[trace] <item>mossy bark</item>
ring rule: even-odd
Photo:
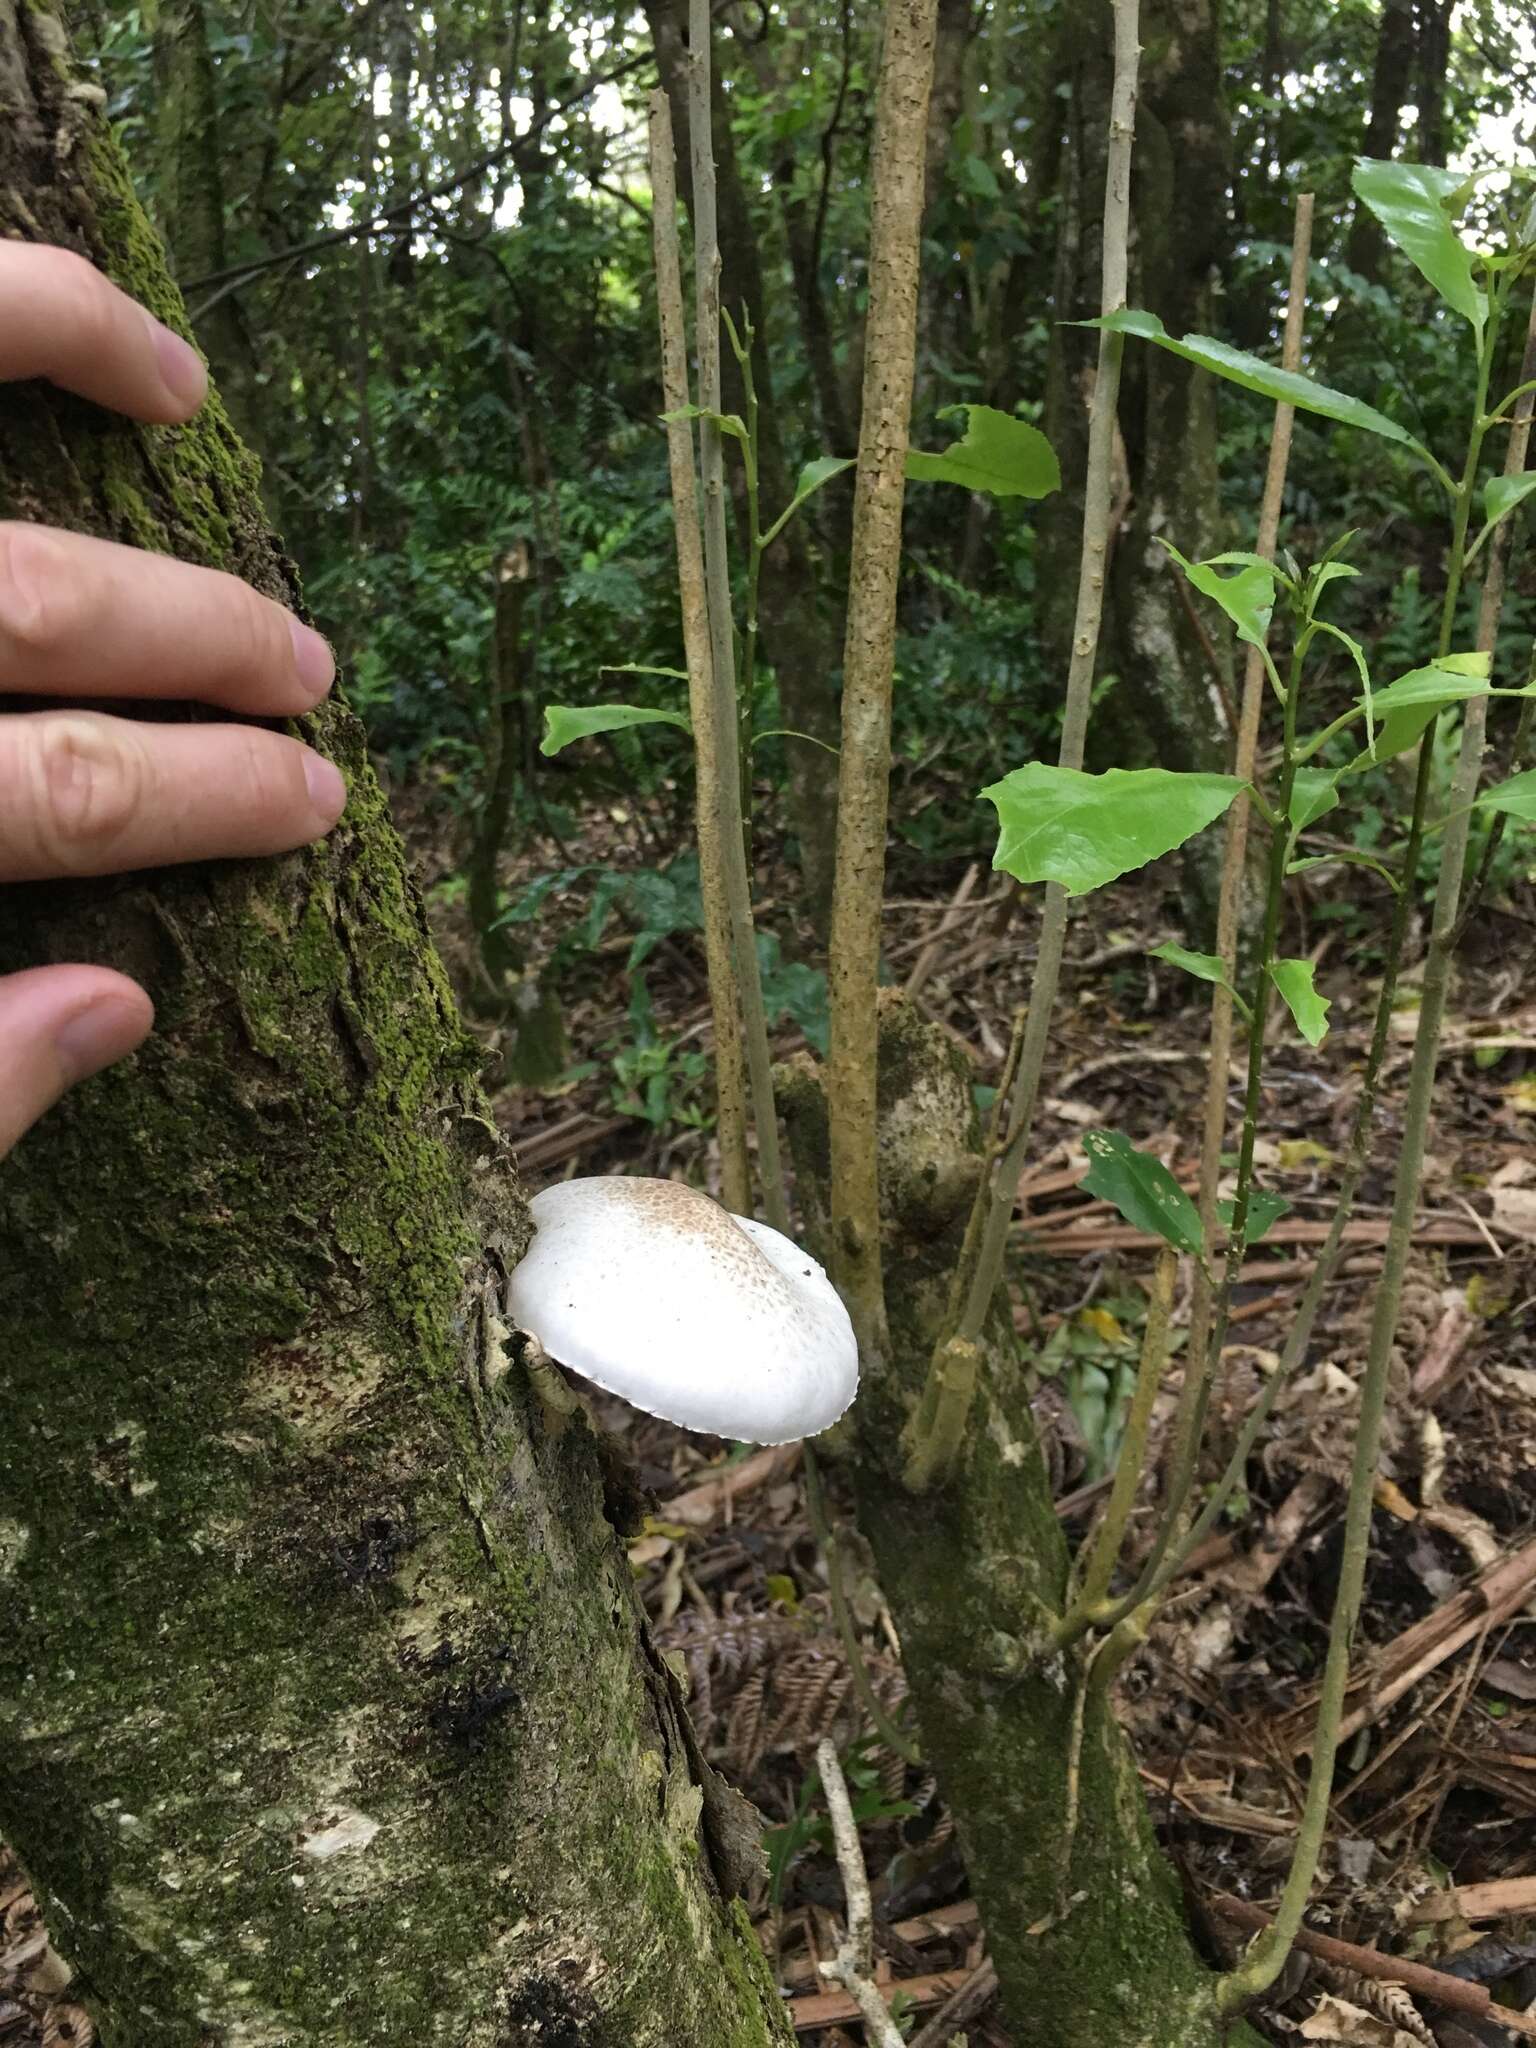
[[[927,1760],[953,1813],[1016,2038],[1060,2048],[1212,2048],[1230,2037],[1210,2004],[1211,1977],[1195,1954],[1184,1923],[1179,1888],[1153,1837],[1132,1754],[1109,1708],[1099,1699],[1085,1718],[1077,1826],[1068,1852],[1065,1831],[1070,1734],[1081,1660],[1042,1649],[1043,1624],[1062,1609],[1068,1558],[1032,1423],[1027,1376],[1000,1316],[985,1358],[962,1467],[950,1485],[915,1500],[902,1485],[901,1431],[920,1394],[980,1162],[968,1067],[950,1042],[892,992],[882,997],[879,1107],[889,1363],[862,1387],[847,1445],[859,1515],[898,1628]],[[823,1231],[828,1159],[824,1094],[817,1069],[805,1058],[781,1072],[781,1089],[801,1196]]]
[[[576,2043],[592,2048],[763,2048],[789,2039],[780,2004],[732,1892],[741,1816],[699,1759],[669,1674],[649,1649],[585,1428],[548,1435],[496,1312],[502,1276],[526,1239],[527,1219],[353,718],[333,704],[304,727],[348,774],[350,810],[329,842],[285,860],[9,890],[0,904],[0,968],[86,957],[134,972],[157,999],[157,1029],[140,1055],[69,1097],[0,1168],[0,1827],[21,1853],[110,2048]],[[215,399],[188,430],[136,429],[35,385],[0,392],[0,514],[80,528],[235,570],[275,597],[295,600],[294,574],[265,529],[252,468]],[[179,302],[91,96],[72,86],[56,19],[27,0],[0,0],[0,233],[73,245],[175,325]]]

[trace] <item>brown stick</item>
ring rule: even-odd
[[[1228,1070],[1231,1052],[1233,1004],[1229,989],[1218,984],[1212,990],[1208,1085],[1205,1096],[1199,1205],[1207,1245],[1215,1244],[1217,1232],[1217,1192],[1226,1121]],[[1223,868],[1219,892],[1216,951],[1231,978],[1235,969],[1246,863],[1250,805],[1244,790],[1229,810]],[[1297,197],[1282,364],[1289,371],[1300,370],[1314,199],[1306,192]],[[1295,409],[1284,402],[1276,406],[1254,551],[1268,560],[1274,560]],[[1253,781],[1265,675],[1262,653],[1251,644],[1247,650],[1232,772],[1245,783]],[[1210,1333],[1211,1289],[1204,1268],[1196,1261],[1192,1284],[1188,1370],[1198,1378],[1202,1370]]]
[[[681,611],[696,766],[696,825],[707,970],[713,1024],[718,1136],[724,1205],[737,1215],[753,1213],[747,1140],[746,1079],[740,1020],[740,994],[733,960],[719,810],[715,794],[721,772],[713,711],[710,627],[695,480],[693,434],[687,419],[672,419],[667,428]],[[672,415],[689,404],[686,330],[677,221],[672,121],[666,92],[658,88],[650,97],[650,166],[664,410]]]
[[[835,881],[829,958],[830,1040],[827,1073],[830,1132],[833,1271],[853,1320],[867,1372],[886,1352],[877,1160],[875,1019],[890,773],[891,707],[906,460],[914,377],[926,128],[933,66],[937,0],[886,0],[872,165],[868,316],[844,658]]]
[[[1487,1988],[1397,1957],[1303,1929],[1296,1936],[1295,1947],[1319,1959],[1377,1981],[1393,1983],[1448,2010],[1494,2020],[1511,2031],[1536,2039],[1536,2020],[1494,2003]],[[1235,1925],[1260,1933],[1271,1925],[1271,1916],[1252,1904],[1223,1894],[1209,1901],[1215,1911]]]

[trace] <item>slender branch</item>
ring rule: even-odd
[[[829,960],[831,1026],[828,1065],[833,1269],[856,1329],[867,1372],[888,1350],[881,1253],[876,1119],[878,970],[891,752],[891,706],[906,453],[914,381],[926,122],[931,87],[937,0],[886,0],[872,162],[869,297],[845,646],[835,875]]]
[[[1217,1192],[1225,1130],[1233,1012],[1232,995],[1226,986],[1213,987],[1198,1203],[1207,1247],[1217,1243]],[[1240,790],[1229,812],[1218,903],[1216,950],[1230,982],[1234,981],[1243,908],[1250,810],[1247,790]],[[1283,369],[1294,372],[1301,368],[1307,282],[1315,196],[1306,192],[1297,197],[1282,359]],[[1295,415],[1292,405],[1276,405],[1254,551],[1268,561],[1274,560]],[[1248,646],[1232,772],[1246,785],[1253,783],[1259,726],[1264,698],[1265,665],[1260,649]],[[1198,1379],[1218,1362],[1209,1355],[1211,1288],[1206,1267],[1198,1261],[1193,1274],[1186,1372]]]
[[[1136,1383],[1121,1442],[1110,1499],[1095,1536],[1084,1572],[1080,1598],[1091,1609],[1107,1595],[1140,1482],[1153,1409],[1167,1364],[1169,1328],[1178,1255],[1172,1247],[1161,1250],[1154,1273]]]
[[[752,913],[750,876],[745,851],[722,441],[718,426],[707,417],[700,419],[700,472],[704,502],[703,548],[712,664],[712,718],[717,768],[715,798],[735,972],[739,990],[763,1205],[770,1226],[787,1233],[788,1216],[771,1070],[771,1058]],[[711,124],[709,0],[689,0],[689,92],[696,286],[696,337],[700,406],[715,413],[721,412],[720,268]]]
[[[883,1998],[873,1983],[873,1917],[868,1881],[846,1783],[833,1742],[824,1736],[817,1746],[817,1764],[832,1826],[835,1850],[847,1904],[847,1934],[834,1963],[822,1965],[823,1971],[837,1980],[859,2007],[868,2040],[879,2048],[904,2048],[901,2035]]]
[[[1221,2008],[1233,2011],[1275,1982],[1299,1930],[1326,1834],[1334,1773],[1354,1637],[1363,1595],[1380,1435],[1403,1287],[1416,1219],[1466,855],[1471,798],[1475,795],[1484,749],[1487,698],[1468,699],[1452,792],[1453,813],[1443,839],[1386,1251],[1375,1298],[1346,1511],[1344,1543],[1312,1746],[1312,1766],[1291,1867],[1273,1924],[1219,1987]],[[1468,519],[1486,425],[1483,414],[1497,331],[1498,294],[1494,294],[1481,354],[1477,406],[1460,488],[1441,630],[1441,653],[1448,651],[1465,552]],[[1479,618],[1478,647],[1493,653],[1509,542],[1502,547],[1490,551]],[[1512,426],[1505,475],[1523,470],[1529,431],[1529,406]],[[1533,301],[1527,346],[1536,340],[1536,305]]]
[[[740,1030],[740,996],[731,949],[730,922],[721,845],[718,788],[720,771],[713,714],[709,621],[695,484],[693,436],[686,420],[673,419],[667,429],[683,631],[696,764],[696,824],[707,971],[713,1027],[718,1132],[724,1205],[735,1214],[750,1214],[752,1205],[746,1124],[746,1081]],[[682,291],[672,126],[668,96],[658,88],[649,99],[649,137],[664,412],[676,413],[689,404],[685,309]]]
[[[955,1372],[954,1343],[977,1345],[1000,1283],[1019,1179],[1029,1145],[1065,942],[1067,897],[1058,885],[1048,884],[1023,1044],[1009,1114],[1006,1145],[981,1183],[967,1243],[975,1245],[971,1268],[959,1276],[961,1307],[957,1327],[937,1343],[929,1371],[930,1388],[909,1427],[906,1484],[918,1491],[946,1480],[963,1437],[976,1375]],[[1090,418],[1084,493],[1083,544],[1059,758],[1064,767],[1081,767],[1103,608],[1111,532],[1113,443],[1123,347],[1121,336],[1101,330]],[[1112,313],[1126,304],[1131,161],[1138,63],[1138,0],[1114,0],[1114,64],[1104,205],[1101,312]],[[945,1453],[938,1458],[921,1447],[927,1434],[940,1436]]]

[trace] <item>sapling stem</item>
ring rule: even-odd
[[[719,428],[707,415],[721,410],[719,254],[711,128],[711,12],[709,0],[690,0],[689,99],[696,284],[696,336],[700,405],[707,412],[700,422],[700,472],[704,499],[703,546],[712,667],[712,716],[717,766],[715,796],[735,973],[739,989],[763,1207],[770,1226],[787,1234],[789,1221],[771,1072],[771,1057],[752,913],[750,876],[745,850],[722,445]]]
[[[1110,1497],[1090,1549],[1078,1599],[1092,1609],[1107,1595],[1143,1472],[1143,1465],[1154,1405],[1167,1364],[1170,1317],[1179,1256],[1174,1248],[1166,1247],[1160,1252],[1154,1272],[1136,1382],[1126,1420]]]
[[[1362,1602],[1380,1436],[1405,1275],[1417,1212],[1468,839],[1469,813],[1483,758],[1487,697],[1467,699],[1451,802],[1469,810],[1452,818],[1444,832],[1383,1271],[1375,1297],[1345,1517],[1345,1533],[1323,1680],[1311,1746],[1312,1766],[1290,1870],[1272,1925],[1218,1987],[1220,2009],[1232,2012],[1270,1986],[1278,1975],[1300,1927],[1325,1838],[1354,1636]],[[1488,427],[1483,412],[1504,294],[1496,280],[1480,354],[1477,404],[1458,498],[1441,627],[1441,653],[1449,651],[1481,444]],[[1505,548],[1491,551],[1479,619],[1478,648],[1493,653],[1502,594]],[[1504,474],[1523,470],[1529,430],[1529,412],[1513,424]],[[1421,769],[1432,741],[1432,727],[1425,737]],[[1535,303],[1529,333],[1536,336]]]
[[[1217,1194],[1224,1137],[1233,1024],[1233,999],[1230,989],[1217,984],[1212,989],[1207,1084],[1204,1105],[1198,1203],[1206,1246],[1215,1245],[1218,1225]],[[1229,982],[1235,982],[1246,873],[1250,807],[1246,790],[1240,790],[1229,812],[1218,901],[1216,950]],[[1292,372],[1300,371],[1315,195],[1306,192],[1297,197],[1281,367]],[[1295,416],[1295,408],[1282,402],[1275,409],[1254,551],[1266,560],[1274,561]],[[1253,783],[1266,671],[1261,649],[1247,647],[1232,773],[1245,784]],[[1204,1262],[1196,1262],[1192,1284],[1186,1371],[1199,1379],[1207,1367],[1212,1291]]]
[[[1271,970],[1276,959],[1291,836],[1288,826],[1272,831],[1262,940],[1249,1004],[1247,1074],[1232,1219],[1222,1277],[1212,1306],[1204,1370],[1187,1369],[1174,1421],[1165,1499],[1155,1539],[1131,1590],[1113,1602],[1087,1600],[1086,1590],[1073,1600],[1053,1633],[1058,1644],[1072,1643],[1092,1628],[1113,1629],[1147,1601],[1177,1535],[1197,1471],[1215,1362],[1219,1359],[1228,1321],[1232,1291],[1240,1275],[1245,1249],[1245,1229],[1251,1198],[1267,1024],[1273,984]],[[1303,626],[1293,649],[1285,698],[1279,815],[1288,817],[1295,772],[1296,736],[1302,669],[1311,632]]]
[[[966,1232],[971,1265],[960,1273],[959,1320],[935,1345],[924,1396],[906,1431],[905,1485],[918,1493],[947,1480],[963,1443],[979,1361],[979,1343],[1002,1277],[1018,1185],[1030,1141],[1065,943],[1066,894],[1052,882],[1046,888],[1028,1014],[1008,1116],[1006,1144],[984,1173],[976,1195],[977,1227]],[[1081,769],[1105,594],[1112,521],[1112,466],[1123,337],[1101,329],[1086,456],[1082,550],[1058,764]],[[1137,0],[1113,0],[1114,54],[1102,241],[1101,314],[1110,314],[1126,305],[1131,163],[1139,56]],[[937,1439],[938,1449],[924,1448],[929,1437]]]
[[[748,735],[754,698],[760,576],[764,543],[761,529],[759,466],[759,406],[752,360],[753,326],[745,315],[740,333],[728,309],[722,308],[722,316],[742,381],[746,438],[741,449],[748,529],[748,555],[744,627],[736,694],[740,741],[745,842],[750,852],[750,819],[748,813],[748,793],[750,785],[750,750]]]
[[[932,80],[937,0],[886,0],[872,155],[869,296],[845,639],[835,876],[829,953],[830,1043],[827,1065],[833,1272],[849,1310],[868,1372],[888,1353],[882,1265],[877,1122],[877,993],[891,745],[891,709],[906,459],[914,378],[926,127]]]
[[[683,632],[696,770],[696,825],[707,974],[712,1019],[722,1199],[732,1213],[750,1214],[752,1205],[750,1164],[747,1146],[746,1079],[741,1041],[740,994],[735,971],[720,833],[718,785],[720,771],[713,708],[710,633],[695,483],[693,436],[686,419],[672,419],[667,430]],[[666,92],[658,88],[649,100],[649,146],[664,412],[675,415],[689,404],[685,311],[682,290],[672,121]]]

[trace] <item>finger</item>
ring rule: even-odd
[[[148,724],[89,712],[51,711],[0,717],[0,882],[105,874],[197,860],[261,856],[287,851],[326,834],[345,804],[345,786],[335,766],[294,739],[258,727]]]
[[[129,1053],[140,1043],[154,1022],[151,1000],[134,982],[108,969],[70,965],[31,969],[0,979],[0,1159],[69,1086]]]
[[[296,715],[312,708],[334,680],[334,660],[323,638],[235,576],[102,540],[21,522],[0,522],[0,689],[39,695],[66,694],[92,697],[193,698],[239,712],[271,716]]]
[[[115,286],[84,258],[68,250],[41,244],[0,241],[0,300],[6,315],[0,326],[0,380],[38,377],[148,423],[179,423],[191,417],[206,396],[207,374],[196,351]]]

